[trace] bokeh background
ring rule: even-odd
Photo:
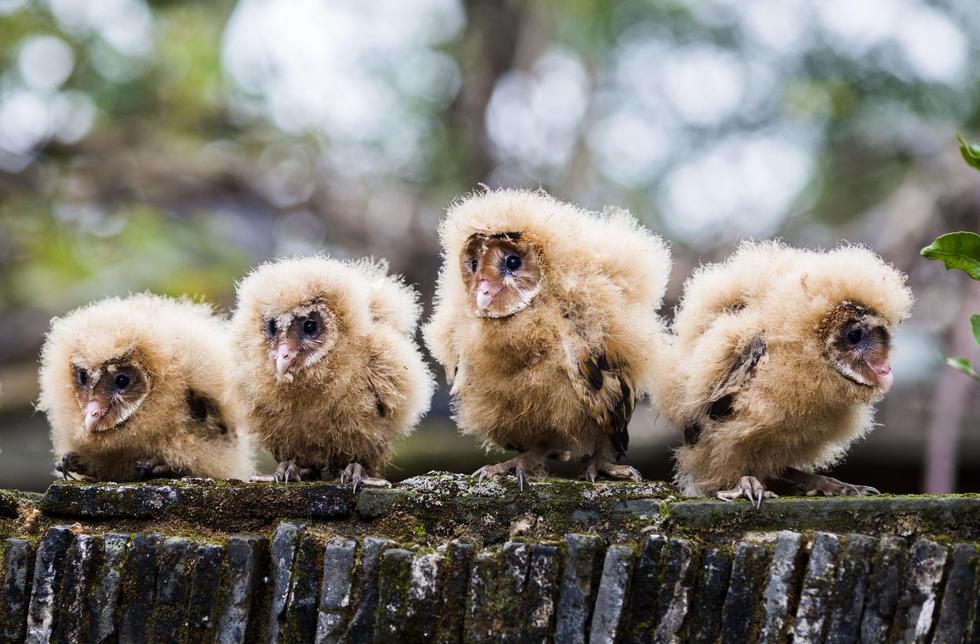
[[[942,364],[941,355],[979,357],[969,329],[969,313],[980,312],[980,286],[917,253],[942,231],[980,229],[980,176],[959,159],[954,134],[980,138],[980,5],[974,0],[625,0],[617,2],[578,0],[211,0],[0,0],[0,486],[42,490],[53,478],[46,419],[35,411],[37,355],[50,318],[95,298],[144,290],[202,296],[228,308],[236,281],[253,264],[272,257],[323,251],[339,256],[385,256],[421,290],[427,310],[439,262],[435,228],[446,203],[480,185],[540,187],[591,208],[624,206],[672,242],[675,263],[665,312],[670,316],[685,277],[701,262],[723,258],[743,238],[781,237],[794,244],[827,248],[842,240],[868,243],[909,275],[918,304],[896,339],[896,387],[880,409],[878,431],[853,449],[835,475],[891,491],[980,491],[980,390],[977,383]],[[444,387],[422,429],[400,447],[388,477],[396,480],[434,467],[469,472],[491,457],[453,430]],[[647,409],[634,419],[630,460],[652,479],[670,476],[669,451],[681,438]]]

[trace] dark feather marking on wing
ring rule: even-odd
[[[617,406],[610,410],[613,427],[613,432],[611,440],[613,446],[619,456],[625,455],[629,444],[628,425],[632,417],[635,407],[635,393],[629,381],[621,376],[616,376],[620,384],[620,389]]]
[[[684,428],[684,441],[686,445],[693,446],[699,442],[701,436],[702,430],[700,423],[696,422],[687,424]]]
[[[707,415],[712,421],[723,421],[734,417],[734,405],[737,394],[750,382],[759,363],[765,354],[767,347],[765,337],[761,334],[753,337],[749,343],[735,359],[726,377],[716,388],[708,404]]]
[[[208,433],[224,435],[228,434],[228,427],[223,419],[217,403],[210,398],[193,390],[188,390],[186,396],[186,401],[191,418],[204,426]]]

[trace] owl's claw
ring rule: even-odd
[[[162,478],[181,478],[183,475],[183,471],[168,464],[161,457],[154,457],[149,459],[137,460],[135,463],[135,468],[141,480],[148,480]]]
[[[66,452],[55,466],[55,469],[62,474],[64,480],[80,480],[88,477],[88,469],[77,452]]]
[[[742,476],[737,486],[730,490],[725,490],[717,492],[715,496],[719,499],[727,502],[736,500],[744,496],[755,509],[760,509],[764,498],[779,498],[776,494],[765,488],[761,481],[755,477],[751,476]]]
[[[526,453],[497,464],[488,464],[478,469],[473,475],[478,477],[478,482],[481,483],[490,477],[501,476],[513,473],[516,477],[519,491],[523,492],[526,478],[539,473],[542,469],[540,461]]]
[[[352,461],[342,472],[339,478],[341,485],[351,484],[353,493],[354,491],[355,495],[362,486],[371,487],[391,487],[391,483],[385,479],[367,476],[365,475],[363,465]]]
[[[828,476],[820,475],[791,468],[782,474],[782,478],[791,483],[802,493],[808,496],[853,496],[880,495],[880,491],[873,487],[846,483]]]
[[[604,461],[594,457],[587,457],[583,463],[580,473],[581,478],[591,483],[595,482],[600,473],[612,479],[625,480],[632,480],[638,482],[642,480],[642,476],[638,470],[632,466]]]
[[[307,466],[299,465],[294,461],[283,461],[278,464],[273,478],[275,482],[280,482],[287,483],[291,481],[297,482],[315,480],[319,479],[319,470],[312,466]]]

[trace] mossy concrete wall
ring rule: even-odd
[[[560,480],[533,481],[523,493],[509,480],[478,483],[470,477],[435,473],[386,489],[351,490],[332,484],[237,483],[194,480],[137,485],[56,483],[42,496],[0,491],[0,641],[130,642],[539,641],[579,642],[688,641],[694,642],[865,641],[967,642],[980,640],[977,579],[980,497],[971,495],[937,497],[785,498],[766,502],[759,511],[739,503],[679,499],[672,487],[659,482],[590,484]]]

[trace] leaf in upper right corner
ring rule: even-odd
[[[973,280],[980,280],[980,235],[974,232],[966,231],[961,231],[944,234],[938,237],[931,244],[920,251],[921,255],[931,260],[939,260],[943,261],[947,269],[955,268],[965,271]]]
[[[961,154],[968,165],[976,169],[980,170],[980,146],[970,144],[960,136],[957,136],[960,148]]]
[[[968,359],[960,357],[954,358],[946,358],[945,361],[947,365],[956,369],[976,380],[980,381],[980,376],[971,365]]]

